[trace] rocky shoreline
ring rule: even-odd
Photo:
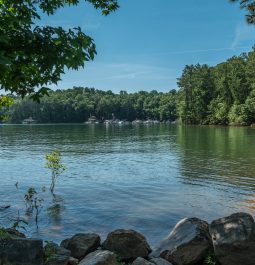
[[[101,242],[100,236],[92,233],[78,234],[64,240],[58,245],[52,242],[43,242],[43,240],[37,239],[26,238],[24,234],[12,229],[0,229],[0,265],[123,265],[127,264],[138,265],[230,265],[255,265],[255,223],[253,217],[246,213],[236,213],[227,217],[216,220],[209,224],[207,222],[197,218],[186,218],[177,223],[172,231],[156,248],[152,250],[144,236],[137,231],[131,230],[119,229],[109,233],[105,241]]]

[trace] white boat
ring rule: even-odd
[[[36,123],[36,119],[35,121],[32,117],[27,118],[29,119],[24,119],[22,122],[22,124],[35,124]]]

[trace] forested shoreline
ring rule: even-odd
[[[142,91],[134,93],[129,93],[125,91],[118,93],[114,93],[111,91],[104,91],[91,88],[75,87],[72,89],[51,91],[49,96],[44,96],[39,104],[28,98],[23,99],[15,97],[14,104],[8,111],[9,118],[8,122],[13,123],[21,123],[24,118],[32,117],[40,123],[81,123],[87,121],[90,116],[94,116],[101,121],[114,117],[118,119],[132,121],[136,119],[146,120],[147,119],[154,119],[162,121],[178,121],[185,124],[240,125],[249,125],[255,122],[255,48],[251,52],[245,53],[231,58],[224,62],[213,67],[206,65],[189,65],[185,66],[182,75],[178,80],[178,90],[172,90],[165,93],[154,90],[150,92]]]

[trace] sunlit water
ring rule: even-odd
[[[50,187],[50,172],[45,167],[45,154],[59,148],[63,155],[63,161],[68,168],[58,180],[54,197],[48,192],[40,194],[44,199],[43,208],[39,216],[39,228],[36,229],[34,218],[24,217],[31,221],[26,234],[58,242],[78,232],[97,232],[104,238],[111,231],[118,228],[130,228],[142,232],[153,247],[166,236],[177,222],[184,217],[199,217],[209,221],[239,211],[255,213],[255,128],[201,127],[191,126],[187,127],[166,125],[138,126],[70,125],[32,125],[0,126],[0,205],[10,204],[12,208],[0,212],[0,225],[10,225],[19,211],[21,216],[25,215],[23,196],[28,187],[33,186],[39,191],[42,186]],[[19,182],[19,192],[15,186],[15,182]]]

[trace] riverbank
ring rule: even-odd
[[[107,235],[106,240],[102,242],[100,236],[96,234],[79,233],[69,238],[65,239],[58,245],[52,242],[44,242],[38,239],[25,238],[25,235],[13,229],[0,229],[0,264],[9,265],[86,265],[116,265],[120,264],[145,265],[214,265],[254,265],[255,259],[255,225],[253,217],[246,213],[236,213],[227,217],[215,220],[209,224],[205,221],[198,218],[187,218],[179,221],[171,232],[153,251],[145,238],[139,231],[119,229],[112,232]]]
[[[228,127],[233,128],[237,127],[244,128],[255,128],[255,124],[244,125],[238,124],[227,124],[223,125],[217,124],[184,124],[177,121],[171,121],[165,120],[167,121],[151,120],[133,120],[135,121],[118,120],[114,121],[110,120],[105,120],[107,121],[102,121],[90,122],[90,121],[79,123],[76,122],[72,123],[67,122],[67,123],[60,122],[54,123],[30,123],[32,124],[24,123],[0,123],[0,126],[23,125],[22,126],[38,126],[46,125],[44,126],[56,125],[54,126],[61,125],[93,125],[91,126],[98,125],[104,125],[109,126],[107,125],[116,126],[121,126],[126,127],[124,126],[141,125],[172,125],[188,127],[192,126],[199,127],[213,127],[217,128],[217,127],[221,128]]]

